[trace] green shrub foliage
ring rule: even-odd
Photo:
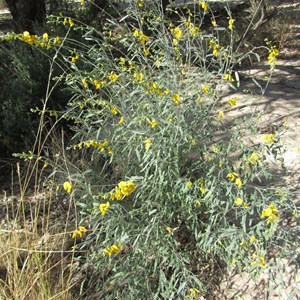
[[[290,196],[282,190],[267,188],[257,184],[261,178],[270,178],[270,161],[280,153],[280,132],[270,132],[263,136],[257,133],[257,115],[235,116],[230,113],[242,103],[233,93],[226,101],[222,100],[222,91],[230,86],[234,90],[239,84],[239,76],[232,66],[244,58],[257,56],[254,49],[242,56],[234,51],[235,29],[240,23],[229,14],[220,26],[206,2],[195,3],[192,9],[173,8],[174,21],[165,18],[160,4],[147,4],[143,1],[131,1],[118,19],[108,20],[102,33],[73,19],[60,17],[49,19],[56,26],[65,25],[67,33],[57,54],[67,70],[61,78],[72,92],[67,109],[60,114],[68,120],[74,134],[65,154],[72,162],[65,167],[65,176],[59,184],[79,205],[82,226],[73,232],[73,237],[82,239],[81,246],[87,249],[88,255],[82,260],[91,272],[80,284],[93,288],[100,299],[196,299],[207,294],[216,266],[231,270],[247,270],[255,275],[274,265],[268,254],[271,249],[281,254],[292,250],[295,244],[298,216]],[[264,48],[269,55],[270,75],[275,65],[278,49],[267,44]],[[83,41],[70,40],[68,35],[71,31],[82,32]],[[22,35],[17,38],[34,45],[31,37]],[[289,227],[282,224],[287,216],[294,220]]]

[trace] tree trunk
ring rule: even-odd
[[[32,34],[34,31],[34,23],[42,23],[46,16],[46,11],[45,0],[5,0],[13,18],[15,26],[15,31],[18,32],[28,31]]]

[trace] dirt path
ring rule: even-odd
[[[238,115],[246,115],[255,112],[259,112],[263,114],[259,122],[260,133],[265,134],[275,130],[281,138],[285,151],[283,154],[286,169],[285,173],[279,166],[274,165],[273,171],[275,175],[274,182],[268,183],[274,186],[289,189],[294,201],[298,208],[300,207],[300,26],[293,24],[285,47],[278,58],[278,63],[272,75],[271,81],[267,84],[267,78],[270,73],[270,67],[265,63],[261,63],[251,66],[244,70],[240,70],[241,78],[241,86],[234,92],[234,96],[238,98],[238,106],[228,112],[227,117],[232,118]],[[276,272],[272,271],[263,273],[259,280],[255,281],[246,273],[239,275],[225,276],[218,290],[215,295],[215,299],[222,300],[233,300],[237,299],[242,300],[259,300],[300,299],[300,274],[295,265],[289,265],[288,258],[280,261]],[[229,90],[225,93],[223,101],[226,101],[233,93]],[[300,260],[300,244],[299,251],[295,255],[297,258],[298,269]],[[244,90],[251,90],[252,94],[244,94]],[[299,19],[300,11],[299,4],[297,4],[298,9],[297,18]],[[253,77],[261,87],[257,86],[252,79]],[[261,91],[268,85],[265,92]],[[272,276],[274,280],[269,280]]]

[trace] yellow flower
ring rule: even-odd
[[[85,1],[86,0],[81,0],[81,5],[84,5]]]
[[[119,121],[119,123],[118,121],[119,125],[122,125],[124,122],[124,117],[122,116]]]
[[[202,92],[205,94],[207,94],[209,91],[209,87],[206,85],[205,84],[202,88]]]
[[[253,235],[251,236],[249,241],[251,242],[249,243],[252,243],[257,240],[255,236],[256,235]]]
[[[104,216],[107,212],[108,208],[109,208],[110,204],[109,202],[101,204],[100,204],[99,208],[102,215]]]
[[[202,103],[203,102],[203,98],[200,96],[198,96],[196,100],[197,103]]]
[[[72,235],[73,240],[74,239],[78,237],[82,238],[82,232],[78,230],[75,230]]]
[[[48,34],[49,33],[44,33],[43,36],[43,40],[47,41],[49,37]]]
[[[176,27],[176,28],[171,30],[171,31],[174,35],[177,40],[181,38],[183,35],[182,31],[180,27]]]
[[[260,255],[259,257],[259,261],[258,265],[263,268],[265,268],[266,264],[265,259],[263,255]]]
[[[235,182],[235,183],[240,190],[242,186],[242,180],[239,178],[237,178]]]
[[[247,158],[248,162],[253,165],[255,165],[260,158],[260,154],[255,152],[253,152],[250,157]]]
[[[173,100],[176,104],[180,104],[179,103],[181,99],[180,95],[178,94],[174,94],[173,96]]]
[[[208,9],[208,6],[206,2],[205,1],[201,1],[200,0],[199,5],[201,5],[201,6],[205,13]]]
[[[79,226],[78,229],[73,232],[72,237],[74,240],[77,236],[78,237],[82,238],[82,234],[87,232],[87,229],[83,226]]]
[[[78,227],[79,231],[80,231],[84,233],[88,232],[87,231],[87,230],[84,226],[80,226]]]
[[[149,37],[144,34],[143,33],[143,32],[137,29],[136,28],[133,34],[134,37],[137,38],[138,41],[143,45],[147,42],[149,41]]]
[[[274,68],[277,62],[277,57],[279,54],[279,52],[277,48],[275,47],[277,46],[272,46],[270,50],[269,51],[268,62],[270,65],[271,69]]]
[[[118,114],[118,112],[117,108],[113,106],[110,110],[113,115],[114,113],[114,115]]]
[[[74,27],[74,25],[75,25],[73,20],[70,18],[68,18],[68,22],[70,27]]]
[[[211,22],[214,28],[215,26],[216,28],[217,24],[215,20],[213,20],[211,21]]]
[[[213,47],[217,44],[216,43],[215,41],[211,39],[210,41],[209,39],[209,49],[215,48]]]
[[[262,137],[264,143],[269,144],[270,144],[274,143],[275,139],[275,138],[274,134],[268,134],[270,135],[266,135]]]
[[[144,55],[147,56],[151,53],[150,52],[148,49],[144,48],[143,51]]]
[[[202,195],[203,195],[207,192],[206,191],[205,187],[201,186],[200,188],[199,186],[199,189]]]
[[[219,111],[218,114],[218,116],[220,120],[223,119],[224,115],[224,112],[223,111]]]
[[[225,75],[224,73],[223,79],[229,81],[229,82],[233,82],[234,80],[232,76],[230,75],[232,74],[227,73]]]
[[[147,139],[144,143],[145,150],[148,151],[148,150],[152,144],[152,141],[149,139]]]
[[[267,218],[268,218],[267,223],[268,224],[269,224],[277,220],[278,218],[277,214],[278,212],[278,211],[274,204],[271,203],[267,208],[263,209],[261,216],[262,219]]]
[[[234,203],[235,205],[239,206],[243,204],[243,199],[241,198],[237,198]]]
[[[118,187],[115,187],[113,191],[111,191],[109,195],[110,195],[110,199],[112,200],[116,200],[118,201],[122,200],[124,196],[121,191]]]
[[[218,57],[219,53],[219,49],[221,48],[220,45],[218,45],[216,44],[213,49],[213,55],[216,57]]]
[[[248,207],[249,209],[249,204],[244,202],[243,205],[243,207],[247,209]]]
[[[187,187],[190,188],[192,187],[193,183],[190,181],[189,180],[186,184]]]
[[[84,78],[83,80],[82,78],[82,83],[85,88],[88,88],[88,83],[86,78]]]
[[[75,63],[77,62],[79,58],[79,54],[75,53],[77,54],[74,56],[72,56],[71,60],[74,64]]]
[[[174,45],[174,46],[178,45],[178,41],[175,37],[172,41]],[[177,51],[175,52],[179,52],[177,50],[179,49],[177,47],[173,48]]]
[[[199,299],[200,295],[199,296],[200,292],[199,290],[194,288],[190,288],[190,294],[186,295],[185,298],[194,300]]]
[[[215,145],[217,144],[213,144],[212,147],[212,151],[217,154],[219,154],[220,153],[220,149]]]
[[[199,32],[201,30],[197,27],[192,26],[194,27],[189,29],[191,30],[190,31],[191,35],[195,37]]]
[[[111,256],[113,253],[118,254],[121,250],[120,246],[114,244],[114,245],[111,246],[106,248],[103,251],[105,256],[106,255]]]
[[[64,181],[63,187],[66,192],[70,194],[72,190],[72,183],[67,181],[65,183]]]
[[[57,38],[56,36],[53,42],[54,44],[58,44],[58,45],[62,43],[61,39],[59,39],[61,38],[57,36]]]
[[[138,72],[140,73],[134,73],[133,77],[134,75],[134,80],[140,82],[142,82],[144,78],[144,76],[142,72]]]
[[[116,82],[117,81],[119,76],[116,74],[112,72],[111,73],[109,76],[109,80],[113,81],[111,82]]]
[[[96,90],[100,89],[102,85],[100,84],[102,83],[97,80],[95,78],[93,81],[93,85],[95,86]]]
[[[238,177],[238,174],[234,172],[231,172],[227,174],[226,178],[228,178],[231,182],[235,181],[235,178]]]
[[[237,102],[237,98],[230,98],[228,102],[228,104],[231,106],[229,107],[234,107],[235,106]]]
[[[228,26],[229,30],[232,30],[234,26],[233,23],[234,25],[235,19],[231,19],[231,17],[228,22]]]
[[[126,182],[122,181],[120,183],[119,181],[118,187],[121,191],[121,193],[125,196],[130,196],[135,189],[135,183],[131,181]]]
[[[154,120],[150,121],[152,120],[147,119],[148,123],[150,124],[152,128],[156,127],[158,125],[158,121]]]
[[[173,120],[173,118],[171,117],[169,117],[167,118],[168,122],[172,122]]]

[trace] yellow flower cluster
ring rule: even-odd
[[[209,42],[209,48],[212,49],[213,49],[213,55],[216,57],[218,57],[219,53],[219,51],[221,48],[221,46],[217,43],[216,42],[216,41],[211,39]]]
[[[279,50],[275,47],[277,46],[272,46],[270,50],[269,51],[268,62],[272,70],[274,68],[277,62],[277,57],[279,54]]]
[[[133,75],[135,81],[139,82],[143,82],[144,78],[144,74],[141,72],[135,72]]]
[[[221,121],[222,120],[224,116],[224,112],[223,111],[219,111],[218,113],[218,117]]]
[[[204,1],[199,1],[199,4],[205,13],[208,9],[208,6],[206,2]]]
[[[88,141],[82,142],[74,146],[74,149],[79,149],[85,148],[87,149],[93,147],[93,148],[97,148],[101,151],[99,152],[104,152],[106,149],[108,153],[111,154],[113,153],[113,150],[109,147],[108,146],[109,144],[107,140],[105,140],[101,143],[94,140],[90,140]]]
[[[199,27],[195,27],[195,25],[191,22],[189,21],[191,20],[186,21],[188,20],[184,20],[184,23],[187,28],[192,36],[195,37],[200,31]]]
[[[226,73],[225,75],[224,73],[223,79],[229,82],[234,82],[234,80],[230,73]]]
[[[247,160],[250,164],[255,165],[259,160],[261,155],[260,154],[256,152],[252,152],[251,156],[247,158]]]
[[[240,190],[242,186],[242,181],[238,174],[234,172],[231,172],[227,174],[226,178],[228,178],[231,182],[235,182],[236,185]]]
[[[242,204],[244,208],[249,208],[249,205],[245,202],[244,201],[242,198],[238,197],[238,199],[237,197],[234,203],[236,206],[241,206]]]
[[[110,81],[115,82],[117,81],[119,76],[113,72],[111,72],[108,78],[109,78]]]
[[[74,239],[78,237],[82,238],[83,233],[86,233],[87,231],[87,229],[83,226],[79,226],[78,229],[73,232],[72,237]]]
[[[209,87],[207,85],[203,85],[202,88],[202,93],[207,94],[208,94],[209,91]]]
[[[181,99],[180,95],[178,94],[174,94],[172,98],[173,98],[173,100],[176,104],[180,104],[179,103]]]
[[[72,190],[72,183],[68,181],[67,181],[63,183],[63,187],[66,192],[70,194]]]
[[[154,120],[147,119],[147,121],[150,125],[153,129],[154,128],[158,125],[158,121]]]
[[[149,87],[148,85],[148,90],[146,90],[146,94],[157,94],[159,96],[163,96],[164,92],[161,86],[159,86],[158,82],[154,81],[156,82],[153,82]],[[166,91],[165,92],[166,94]]]
[[[253,262],[249,265],[252,266],[258,265],[260,267],[265,268],[266,266],[266,262],[264,256],[265,255],[258,255],[254,253],[252,255]]]
[[[147,139],[144,143],[144,147],[147,152],[152,144],[152,141],[149,139]]]
[[[230,98],[228,101],[228,103],[231,108],[235,106],[237,102],[237,98]]]
[[[175,27],[175,28],[170,30],[173,35],[174,35],[177,40],[179,40],[181,37],[182,39],[183,33],[180,27]]]
[[[108,202],[100,204],[99,208],[102,215],[104,216],[107,212],[110,205],[110,204],[111,203]]]
[[[48,33],[44,33],[40,38],[36,35],[32,35],[27,31],[25,31],[21,34],[16,35],[14,34],[8,34],[3,38],[8,40],[17,39],[24,42],[34,46],[45,48],[48,50],[53,46],[51,45],[56,45],[61,44],[62,40],[58,36],[54,38],[50,39]]]
[[[261,216],[262,219],[267,218],[267,224],[269,224],[276,221],[278,218],[277,214],[278,212],[278,211],[274,204],[271,203],[267,208],[263,209]]]
[[[25,42],[26,43],[30,44],[31,45],[38,46],[37,36],[35,35],[31,35],[28,31],[24,31],[23,34],[18,36],[18,39]]]
[[[106,80],[99,81],[95,79],[93,81],[92,79],[92,84],[95,86],[96,90],[97,90],[103,87],[107,82]]]
[[[274,143],[275,139],[275,138],[274,134],[268,134],[270,135],[266,135],[262,137],[264,143],[269,144],[270,144]]]
[[[108,247],[103,250],[104,255],[106,255],[110,256],[114,253],[117,254],[121,251],[121,247],[117,245],[114,244],[114,245]]]
[[[149,41],[149,37],[146,35],[141,31],[137,29],[136,28],[133,34],[133,35],[141,44],[142,46],[146,45],[144,44]]]
[[[74,27],[75,23],[74,22],[70,17],[66,17],[63,22],[63,25],[66,25],[64,26],[69,25],[71,28]]]
[[[235,19],[230,18],[228,22],[228,29],[231,30],[233,29],[234,25]]]
[[[204,179],[200,179],[198,180],[199,188],[199,189],[202,195],[204,195],[206,192],[205,184],[205,180]]]
[[[200,299],[200,292],[199,290],[194,288],[190,288],[190,294],[186,295],[185,296],[186,299],[191,299],[193,300]]]
[[[122,200],[124,196],[130,196],[136,188],[135,185],[136,184],[132,181],[124,182],[126,181],[120,181],[117,186],[109,193],[111,201],[112,200]]]

